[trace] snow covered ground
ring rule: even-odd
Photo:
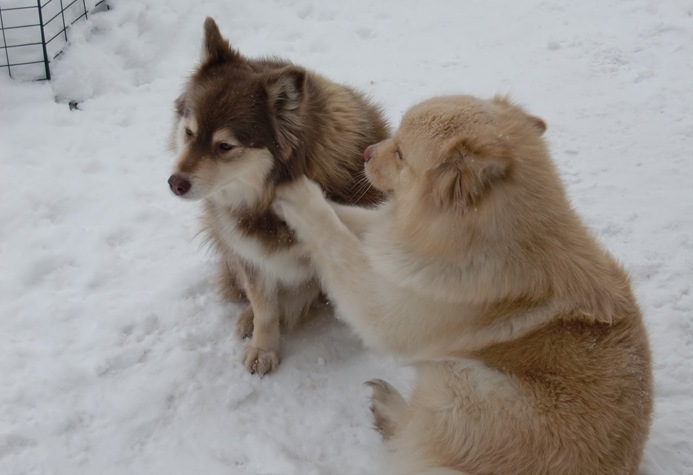
[[[690,0],[476,1],[348,1],[108,0],[112,8],[72,27],[72,43],[53,65],[53,83],[24,83],[0,78],[0,474],[161,474],[290,475],[371,473],[380,440],[370,427],[365,380],[380,376],[406,389],[412,374],[391,358],[365,351],[350,330],[338,321],[324,318],[285,338],[284,360],[278,371],[262,379],[248,374],[239,362],[242,345],[233,335],[233,317],[239,309],[220,303],[212,286],[215,260],[198,234],[196,205],[173,198],[166,184],[173,158],[164,150],[174,97],[197,59],[204,16],[215,16],[224,34],[246,55],[278,54],[364,90],[382,104],[394,125],[408,106],[430,96],[450,93],[509,94],[550,125],[546,136],[575,205],[597,236],[629,268],[651,335],[657,392],[655,417],[642,468],[642,474],[693,474],[693,73],[693,4]],[[69,111],[68,101],[80,101],[79,111]]]

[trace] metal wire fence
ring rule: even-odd
[[[62,52],[68,42],[68,31],[71,25],[99,9],[108,9],[107,0],[4,0],[0,5],[0,75],[4,70],[12,78],[40,80],[51,80],[50,62]]]

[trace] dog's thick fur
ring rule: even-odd
[[[328,203],[319,188],[305,178],[279,188],[274,208],[296,231],[315,264],[328,296],[337,304],[337,310],[372,347],[401,354],[418,368],[418,380],[408,403],[385,381],[370,381],[373,388],[372,411],[392,457],[385,472],[395,474],[636,474],[650,423],[653,396],[650,355],[645,328],[625,271],[596,243],[571,207],[541,137],[546,125],[503,98],[482,100],[467,96],[434,98],[408,110],[396,135],[367,150],[366,173],[372,184],[390,195],[390,201],[371,211]]]
[[[204,39],[200,63],[175,103],[175,120],[170,147],[179,154],[169,183],[173,192],[186,199],[204,200],[204,228],[221,257],[219,281],[222,294],[235,303],[249,299],[250,304],[237,319],[238,334],[252,338],[244,350],[244,362],[249,371],[265,374],[280,362],[280,322],[291,326],[304,316],[321,292],[310,262],[296,250],[293,233],[269,208],[277,184],[303,174],[318,182],[332,200],[357,205],[371,205],[381,200],[382,194],[371,187],[363,175],[363,150],[368,144],[384,139],[389,133],[379,110],[356,91],[280,59],[249,59],[242,56],[223,39],[215,22],[209,17],[204,24]]]

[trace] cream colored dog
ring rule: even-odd
[[[305,178],[279,189],[274,208],[296,232],[310,254],[322,282],[337,309],[370,347],[400,354],[418,368],[418,380],[408,403],[388,382],[373,381],[372,411],[391,455],[384,471],[394,474],[637,474],[653,408],[650,353],[641,315],[624,271],[594,240],[571,207],[543,142],[544,122],[501,98],[486,100],[463,96],[431,99],[408,110],[396,135],[366,150],[366,173],[373,186],[389,194],[391,200],[374,211],[327,203],[320,188]]]

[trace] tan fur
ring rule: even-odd
[[[291,326],[301,320],[318,300],[320,290],[311,264],[296,244],[293,233],[269,208],[276,185],[305,174],[320,184],[327,195],[337,202],[371,206],[382,199],[382,194],[369,185],[363,174],[363,151],[366,146],[387,136],[388,131],[379,109],[357,92],[281,59],[249,59],[242,56],[223,39],[215,22],[209,17],[205,22],[205,32],[200,63],[175,103],[175,121],[169,147],[179,153],[169,183],[173,192],[186,199],[203,200],[203,227],[211,243],[221,256],[218,281],[222,295],[234,303],[249,301],[250,306],[240,314],[237,323],[237,335],[251,339],[244,351],[244,363],[250,372],[265,374],[279,364],[281,340],[280,323]]]
[[[407,405],[387,382],[372,382],[375,424],[386,440],[390,456],[383,472],[395,474],[637,474],[652,412],[652,375],[647,335],[626,273],[589,233],[569,203],[541,136],[547,126],[504,98],[482,100],[464,95],[431,99],[408,110],[396,135],[372,148],[365,172],[374,186],[390,194],[390,200],[373,211],[326,203],[319,189],[307,179],[280,188],[274,206],[309,250],[325,288],[341,314],[373,348],[399,353],[418,369],[418,381]]]

